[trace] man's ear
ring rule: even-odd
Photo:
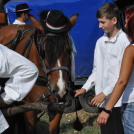
[[[112,21],[113,19],[113,24],[117,24],[117,19],[118,18],[114,17],[113,17]]]
[[[22,16],[26,15],[24,14],[26,13],[22,13]]]

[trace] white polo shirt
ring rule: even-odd
[[[105,34],[100,38],[97,41],[94,56],[94,63],[92,73],[89,77],[85,84],[84,84],[82,88],[85,88],[87,92],[88,91],[95,85],[95,91],[96,95],[97,95],[102,92],[107,96],[103,103],[102,103],[100,107],[105,107],[106,104],[109,99],[111,93],[118,79],[120,71],[121,64],[125,48],[130,44],[130,43],[125,33],[121,30],[116,34],[116,36],[109,41],[109,40],[106,34]],[[120,107],[121,105],[121,99],[116,103],[115,107]]]

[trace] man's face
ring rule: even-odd
[[[23,21],[26,22],[29,20],[29,16],[27,15],[30,13],[28,13],[24,14],[24,16]]]
[[[117,20],[115,16],[112,20],[106,19],[105,15],[103,18],[98,18],[99,24],[99,28],[100,28],[107,34],[113,31],[114,27],[117,22]]]

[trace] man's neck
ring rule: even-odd
[[[23,19],[24,18],[18,18],[15,20],[21,21],[19,22],[24,22]]]
[[[107,34],[109,40],[110,40],[116,36],[116,35],[120,30],[120,29],[116,27],[112,30],[114,31],[111,31],[111,32]]]

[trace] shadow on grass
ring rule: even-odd
[[[97,119],[98,115],[94,115],[94,116],[88,118],[86,122],[83,123],[83,126],[88,126],[86,125],[93,126],[94,121]]]
[[[62,133],[69,132],[72,128],[73,130],[73,127],[75,120],[72,122],[65,123],[60,125],[60,133]],[[94,115],[94,116],[88,118],[86,122],[82,123],[83,127],[84,128],[88,126],[89,127],[94,126],[94,121],[97,119],[98,115]],[[74,130],[75,130],[75,129],[74,128]]]
[[[60,134],[69,134],[74,132],[75,130],[73,127],[74,123],[76,119],[74,117],[74,119],[69,122],[68,122],[64,120],[62,121],[61,119],[60,126]],[[94,127],[91,129],[96,129],[94,125],[95,125],[94,123],[98,116],[99,115],[92,115],[94,116],[89,116],[86,120],[86,121],[82,123],[83,127],[84,130],[84,128],[86,129],[81,132],[78,133],[85,134],[86,134],[90,127]],[[49,128],[49,124],[48,120],[42,120],[38,122],[37,125],[37,134],[50,134]]]
[[[50,134],[49,127],[49,123],[46,121],[39,121],[37,124],[37,134]]]

